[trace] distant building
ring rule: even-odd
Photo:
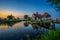
[[[50,14],[46,12],[42,15],[37,12],[32,14],[32,19],[35,20],[33,19],[37,20],[42,19],[42,20],[47,19],[51,19],[51,15]]]
[[[32,14],[32,19],[33,17],[36,21],[36,19],[40,19],[42,17],[41,14],[40,14],[37,12]]]
[[[42,18],[50,18],[51,16],[49,13],[45,12],[42,16]]]

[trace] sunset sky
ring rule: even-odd
[[[51,16],[57,18],[55,17],[60,17],[60,13],[55,11],[55,8],[52,6],[50,6],[50,3],[47,3],[46,0],[41,1],[43,0],[0,0],[0,17],[4,18],[8,15],[12,14],[13,16],[22,18],[25,14],[28,14],[30,16],[35,12],[39,12],[41,14],[45,13],[43,12],[48,12]]]

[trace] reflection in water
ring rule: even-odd
[[[29,25],[26,21],[24,24],[25,28],[26,27]]]
[[[19,40],[24,39],[22,40],[27,40],[28,35],[30,38],[36,38],[37,35],[40,35],[40,39],[42,35],[49,32],[48,31],[47,29],[53,29],[54,31],[55,27],[51,28],[52,27],[49,27],[53,25],[43,24],[45,25],[35,24],[29,24],[25,22],[22,22],[18,23],[6,23],[4,26],[5,28],[7,24],[8,26],[6,27],[9,27],[10,25],[11,29],[6,28],[9,29],[4,31],[3,29],[4,32],[1,32],[3,30],[0,30],[0,39],[0,40],[4,39],[3,40],[7,39],[5,40]],[[1,27],[3,24],[0,24]],[[12,28],[12,26],[13,26],[13,27]],[[0,29],[1,29],[1,28],[0,27]]]
[[[15,23],[8,23],[4,25],[8,25],[8,27],[11,26],[11,25],[15,27],[16,26],[16,28],[12,29],[13,27],[11,27],[11,29],[8,30],[5,30],[5,31],[3,30],[4,32],[2,32],[0,31],[0,40],[21,40],[22,38],[23,40],[27,40],[27,35],[29,35],[30,38],[36,38],[37,35],[40,35],[46,33],[47,31],[42,28],[41,29],[37,27],[37,29],[35,29],[32,27],[32,25],[30,25],[28,23],[21,22],[16,24],[15,26],[14,25]],[[24,25],[20,25],[24,23]],[[19,26],[18,28],[17,26]],[[26,28],[25,26],[27,26]],[[24,26],[24,25],[26,25]]]
[[[47,29],[51,29],[55,30],[55,24],[51,23],[44,23],[46,24],[42,23],[40,24],[38,23],[36,24],[31,24],[34,29],[42,28],[42,27]],[[24,24],[24,26],[28,26],[29,25],[26,21]]]
[[[49,33],[47,32],[49,31],[44,28],[39,25],[41,24],[31,24],[32,27],[34,31],[30,31],[32,32],[26,36],[28,38],[29,36],[30,40],[32,40],[33,37],[35,39],[37,35],[38,37],[40,34],[40,39],[42,35],[46,33]],[[29,25],[26,21],[24,24],[24,25],[28,25],[29,28]],[[30,30],[31,30],[31,29],[30,28]]]
[[[16,23],[7,23],[8,26],[11,27]]]
[[[13,23],[10,22],[8,23],[4,23],[0,24],[0,26],[3,25],[8,25],[6,26],[11,27],[15,24],[17,23],[11,22]]]

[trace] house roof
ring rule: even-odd
[[[36,17],[41,17],[41,13],[40,15],[38,12],[35,13],[31,16]]]
[[[51,17],[51,15],[49,13],[45,12],[42,16],[42,18],[47,17]]]

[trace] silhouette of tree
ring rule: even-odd
[[[31,20],[31,17],[29,17],[28,20]]]
[[[60,0],[47,0],[47,2],[51,2],[52,3],[50,4],[55,6],[57,11],[60,11]]]
[[[7,20],[5,17],[4,20]]]
[[[17,20],[20,20],[19,16],[18,18],[17,16]]]
[[[1,17],[0,20],[1,22]]]
[[[24,19],[27,20],[28,20],[28,15],[24,15]]]
[[[6,17],[9,19],[14,19],[14,16],[11,15],[13,14],[9,15]]]

